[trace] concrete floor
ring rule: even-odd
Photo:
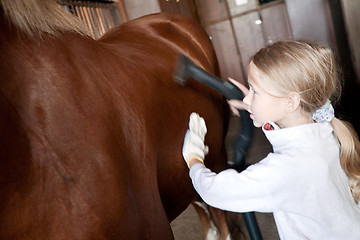
[[[176,240],[203,240],[205,238],[200,221],[194,207],[190,205],[182,214],[171,223],[171,226]],[[254,133],[253,140],[246,159],[246,164],[252,164],[257,162],[266,156],[271,150],[271,146],[266,139],[261,129],[254,128]],[[256,213],[256,216],[263,240],[277,240],[279,239],[272,213]],[[227,219],[230,231],[231,231],[233,240],[244,240],[242,239],[250,240],[243,218],[242,214],[227,212]],[[239,118],[231,116],[230,121],[230,126],[226,143],[229,146],[235,135],[240,129]],[[228,154],[230,160],[232,157],[232,151],[228,146]]]
[[[182,214],[171,223],[171,226],[174,234],[175,240],[204,240],[205,236],[203,232],[202,227],[197,214],[192,205],[190,205]],[[272,214],[264,213],[256,213],[256,217],[262,236],[263,240],[279,240],[279,238],[275,224]],[[249,240],[251,239],[247,231],[243,218],[242,214],[227,212],[227,218],[232,235],[232,240]]]

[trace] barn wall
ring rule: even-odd
[[[122,0],[123,3],[125,7],[128,20],[130,20],[149,14],[159,12],[161,11],[160,6],[158,0]]]
[[[221,75],[222,78],[232,77],[243,83],[247,83],[247,67],[250,57],[254,54],[261,48],[268,44],[281,39],[292,39],[291,29],[284,0],[280,0],[260,6],[258,0],[229,0],[225,1],[211,0],[195,0],[197,7],[200,20],[205,29],[212,38],[220,65]]]
[[[232,77],[246,84],[247,66],[250,57],[260,48],[277,40],[294,39],[301,39],[324,42],[335,47],[345,43],[337,41],[338,36],[334,25],[331,11],[328,6],[336,2],[341,2],[347,32],[351,51],[352,60],[359,77],[360,74],[360,51],[358,46],[360,31],[360,16],[359,12],[360,6],[360,0],[278,0],[268,4],[260,5],[258,0],[182,0],[178,1],[174,0],[122,0],[127,16],[129,20],[154,12],[171,12],[193,17],[201,23],[210,36],[215,48],[219,62],[222,78]]]
[[[335,37],[332,30],[333,28],[330,14],[328,10],[328,5],[327,1],[321,0],[287,0],[286,2],[289,18],[291,25],[293,35],[295,39],[302,39],[314,41],[321,41],[329,43],[335,46]]]

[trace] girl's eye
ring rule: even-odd
[[[253,89],[252,85],[249,86],[250,89],[253,93],[254,94],[258,93]]]

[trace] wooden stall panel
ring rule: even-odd
[[[227,0],[229,8],[230,14],[232,16],[233,16],[247,12],[253,10],[255,10],[257,6],[257,0]]]
[[[93,1],[93,2],[73,0],[62,0],[58,2],[65,10],[71,13],[76,16],[85,23],[88,27],[93,38],[98,39],[107,31],[111,28],[121,23],[122,19],[117,10],[117,5],[111,1],[107,2]]]
[[[292,39],[292,36],[290,24],[288,20],[287,11],[285,4],[278,4],[261,10],[262,21],[264,33],[265,40],[267,44],[271,44],[279,40],[287,40]]]
[[[247,75],[247,66],[251,57],[261,48],[265,46],[264,36],[263,36],[261,23],[259,24],[260,17],[258,12],[253,12],[234,18],[233,19],[233,23],[236,37],[240,51],[241,59],[243,66],[245,74]]]
[[[196,9],[194,8],[192,0],[159,0],[159,4],[161,9],[161,12],[166,12],[171,13],[178,14],[194,18],[194,19],[198,20],[197,14],[196,13]]]
[[[320,41],[328,43],[335,45],[337,43],[333,40],[335,39],[332,32],[332,24],[328,15],[327,9],[328,1],[320,0],[287,0],[286,3],[289,19],[291,25],[292,33],[295,39],[303,39],[313,41]]]
[[[148,14],[160,12],[161,11],[160,6],[158,0],[122,0],[124,4],[126,11],[128,19],[129,20],[131,20]]]
[[[222,79],[227,79],[228,77],[232,77],[240,82],[245,83],[241,62],[236,46],[233,34],[231,28],[230,21],[224,21],[217,24],[214,24],[204,28],[211,37],[216,53],[219,64]]]
[[[228,14],[226,8],[226,3],[225,1],[213,0],[197,0],[195,1],[197,8],[198,13],[202,26],[207,26],[214,22],[224,21],[224,20],[228,19]]]

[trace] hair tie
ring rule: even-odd
[[[334,109],[329,99],[327,99],[326,103],[320,108],[314,112],[312,118],[315,122],[320,123],[330,122],[333,119],[334,115]]]

